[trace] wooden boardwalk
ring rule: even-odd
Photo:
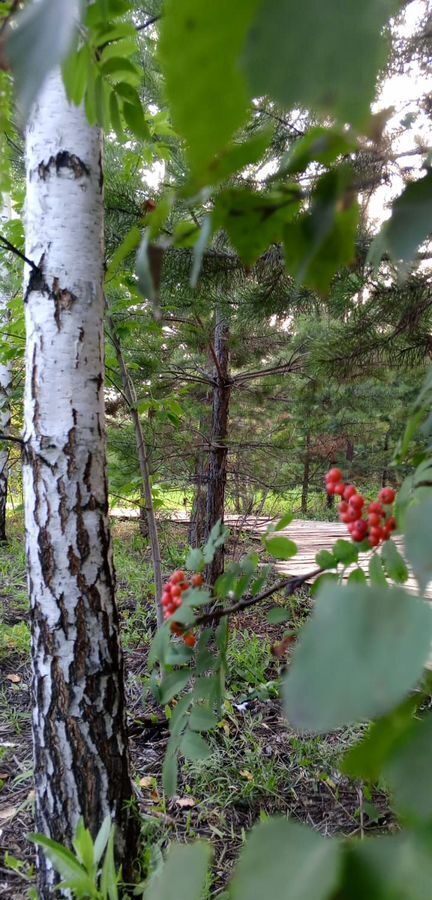
[[[316,521],[294,520],[289,526],[277,534],[282,534],[295,542],[298,547],[298,554],[289,561],[277,563],[275,568],[282,574],[292,576],[303,576],[316,567],[315,555],[322,549],[331,550],[334,543],[337,539],[351,540],[345,525],[341,523]],[[411,572],[409,578],[403,587],[413,593],[419,593],[418,583]],[[371,553],[362,553],[359,557],[358,565],[367,573]],[[258,535],[265,533],[268,523],[256,523],[253,529]],[[400,553],[404,556],[403,539],[397,535],[394,539]],[[345,570],[343,578],[347,578],[356,566],[350,566]],[[432,600],[432,586],[430,586],[424,594]]]

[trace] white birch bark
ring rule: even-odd
[[[34,687],[33,724],[37,830],[63,842],[69,842],[80,815],[94,834],[108,813],[123,829],[124,802],[131,797],[124,709],[123,668],[114,595],[114,576],[108,515],[104,411],[103,258],[103,190],[102,139],[100,130],[89,126],[83,109],[68,105],[59,71],[48,76],[32,112],[26,135],[26,255],[38,267],[28,270],[25,288],[26,326],[25,451],[24,480],[27,549],[32,626],[32,652]],[[39,891],[42,898],[54,897],[55,874],[43,854],[39,856]],[[129,834],[126,848],[131,855],[135,847]]]
[[[10,393],[12,378],[12,369],[10,361],[4,362],[0,361],[0,434],[8,434],[11,420]],[[6,442],[0,442],[0,541],[6,541],[6,511],[8,480],[8,472],[9,450]],[[9,319],[8,304],[10,297],[8,289],[8,268],[0,255],[0,337],[5,347],[7,343],[6,331]],[[11,219],[11,205],[9,196],[4,196],[0,217],[0,221],[2,225]]]

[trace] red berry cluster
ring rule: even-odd
[[[338,495],[342,498],[339,507],[339,516],[341,521],[346,524],[353,540],[359,543],[367,539],[369,547],[376,547],[383,541],[388,540],[396,527],[396,521],[391,512],[391,507],[394,502],[396,494],[392,488],[385,487],[380,491],[377,502],[370,503],[367,510],[367,517],[363,518],[365,499],[354,486],[344,484],[342,471],[338,468],[332,468],[325,477],[327,492],[332,495]]]
[[[164,609],[164,620],[169,619],[182,604],[182,594],[190,588],[198,588],[202,586],[204,582],[203,576],[199,573],[192,576],[191,580],[187,582],[186,573],[182,570],[176,570],[171,576],[169,580],[164,586],[161,603]],[[172,633],[178,636],[182,636],[184,643],[192,649],[196,643],[196,639],[193,634],[185,632],[183,627],[180,623],[173,622],[170,627]]]

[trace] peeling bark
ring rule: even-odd
[[[125,877],[135,853],[134,824],[125,811],[125,802],[131,798],[124,702],[123,665],[114,593],[115,585],[109,524],[103,389],[104,357],[103,312],[103,213],[101,133],[88,125],[83,109],[68,105],[59,71],[48,76],[32,112],[26,135],[26,255],[38,263],[39,272],[26,273],[26,358],[24,483],[27,554],[31,610],[34,709],[33,724],[36,808],[36,829],[57,841],[69,843],[81,815],[94,836],[107,813],[118,824]],[[39,897],[53,899],[58,878],[43,852],[39,854]]]

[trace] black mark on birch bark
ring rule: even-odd
[[[59,279],[54,277],[50,295],[52,297],[54,304],[54,317],[58,331],[60,331],[62,327],[62,313],[70,310],[77,297],[69,290],[64,288],[60,288]]]
[[[71,171],[75,179],[90,175],[90,169],[78,156],[67,151],[59,151],[55,156],[51,156],[47,162],[40,162],[38,166],[38,175],[42,180],[46,180],[52,169],[54,167],[58,176],[63,168]]]

